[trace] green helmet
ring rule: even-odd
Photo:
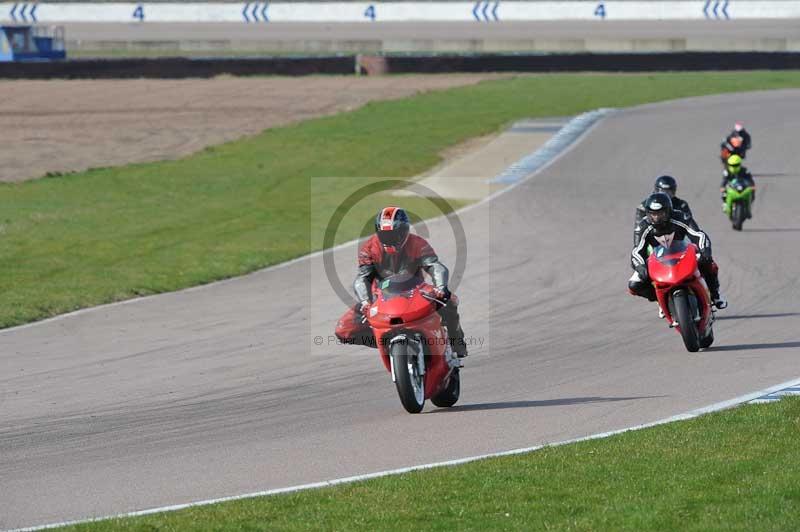
[[[728,157],[727,162],[727,168],[728,172],[735,175],[739,173],[741,169],[742,159],[738,154],[733,154]]]

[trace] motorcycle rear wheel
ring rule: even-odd
[[[674,311],[673,316],[675,316],[680,328],[680,333],[687,351],[692,352],[697,352],[700,347],[697,327],[694,318],[689,300],[688,293],[682,290],[674,292],[672,296]]]
[[[706,336],[701,339],[700,340],[699,344],[701,348],[705,349],[709,347],[713,344],[714,340],[714,336],[713,329],[709,331],[709,332]]]
[[[396,388],[403,407],[410,413],[420,413],[424,406],[424,375],[419,374],[416,354],[406,341],[393,343],[390,348],[391,361],[394,366]]]
[[[444,387],[441,391],[431,398],[431,402],[438,407],[451,407],[458,401],[460,394],[460,372],[458,368],[456,368],[451,375],[446,387]]]

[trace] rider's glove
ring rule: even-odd
[[[644,265],[639,265],[635,267],[635,270],[639,276],[639,278],[643,281],[647,282],[649,277],[648,275],[648,271],[646,266]]]
[[[358,303],[357,308],[359,312],[362,316],[365,316],[367,310],[371,304],[370,300],[365,300]]]
[[[437,299],[445,303],[449,301],[451,297],[451,293],[448,287],[447,286],[440,288],[438,287],[434,289],[434,294]]]
[[[700,256],[698,259],[698,263],[702,265],[709,264],[712,262],[711,250],[708,248],[704,248],[706,249],[701,250]]]

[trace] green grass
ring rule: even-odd
[[[746,406],[686,421],[618,435],[610,438],[545,449],[525,455],[484,460],[460,466],[416,472],[336,487],[271,497],[262,497],[135,518],[114,520],[69,527],[81,531],[107,530],[134,531],[187,530],[239,531],[244,530],[384,530],[568,530],[651,531],[676,530],[703,531],[795,531],[800,523],[800,458],[797,453],[800,434],[800,398],[788,398],[776,403]]]
[[[311,205],[327,210],[351,183],[346,177],[413,176],[438,163],[441,150],[475,136],[490,133],[521,117],[570,115],[600,107],[619,107],[700,94],[800,86],[800,71],[787,72],[711,73],[634,75],[544,75],[490,82],[393,101],[371,103],[355,111],[265,131],[259,135],[208,149],[181,160],[101,169],[0,187],[0,234],[2,241],[0,248],[0,328],[23,323],[87,306],[186,287],[241,274],[318,249],[321,240],[309,238],[319,233],[327,218],[311,214]],[[423,217],[438,211],[423,200],[402,201]],[[338,234],[338,242],[354,237],[363,229],[363,223],[350,223]],[[360,204],[353,213],[365,221],[382,200]],[[309,185],[314,178],[328,177],[324,187]]]

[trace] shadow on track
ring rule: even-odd
[[[767,178],[794,177],[799,177],[795,174],[785,173],[778,172],[776,173],[760,173],[754,174],[756,178],[760,177]]]
[[[800,316],[800,312],[787,312],[783,313],[760,314],[738,315],[730,315],[718,317],[715,318],[715,321],[726,320],[754,319],[763,318],[774,318],[785,317]]]
[[[744,232],[800,232],[800,228],[745,228],[741,230]]]
[[[794,341],[790,342],[771,343],[753,344],[741,344],[735,345],[713,346],[705,350],[710,352],[723,351],[755,350],[762,349],[796,348],[800,348],[800,341]]]
[[[591,403],[599,403],[625,401],[658,398],[662,398],[667,396],[638,396],[636,397],[581,397],[535,401],[531,400],[523,401],[514,401],[490,403],[481,403],[461,405],[456,405],[452,407],[438,409],[427,413],[438,413],[452,411],[472,411],[523,408],[545,407],[552,406],[562,406]]]

